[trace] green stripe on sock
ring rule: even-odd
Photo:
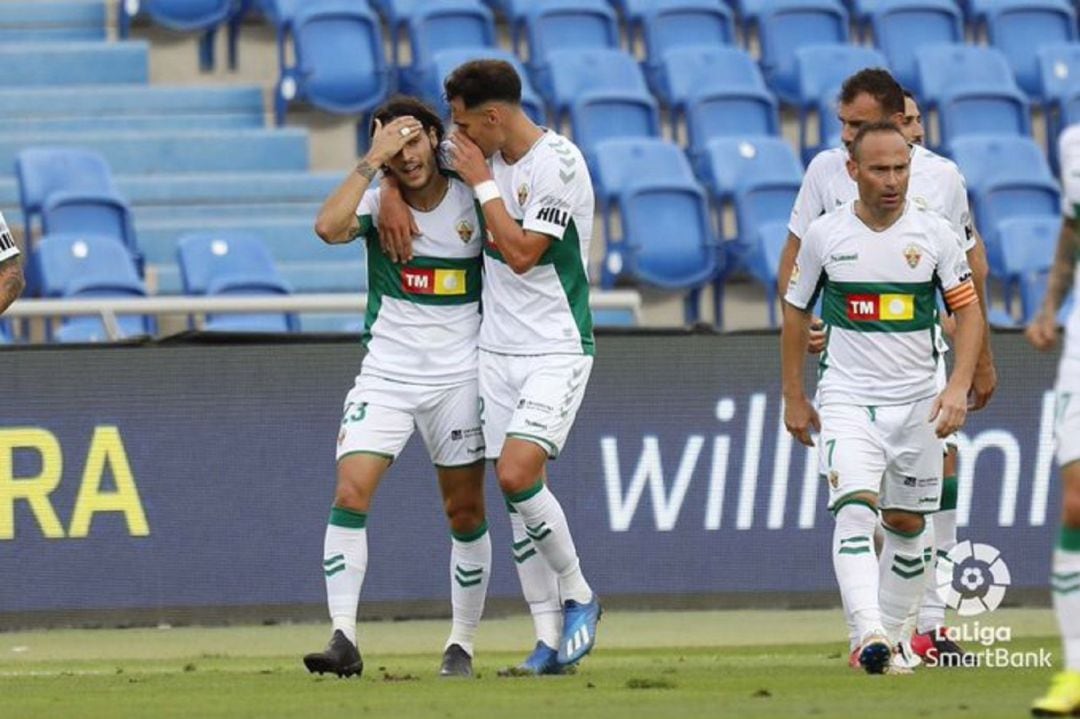
[[[504,497],[504,501],[507,509],[509,513],[514,514],[518,513],[516,509],[510,501],[510,500]]]
[[[905,579],[912,579],[921,575],[924,574],[924,569],[921,567],[910,572],[905,572],[894,565],[891,569],[893,573]]]
[[[1062,526],[1059,539],[1059,548],[1071,552],[1080,552],[1080,527],[1070,527]]]
[[[526,501],[534,496],[544,489],[544,485],[543,480],[537,480],[537,482],[532,486],[520,492],[512,494],[506,494],[506,499],[510,502],[515,504]]]
[[[1056,573],[1052,573],[1052,581],[1059,582],[1069,582],[1075,579],[1080,579],[1080,572],[1062,573]]]
[[[328,558],[324,560],[323,564],[327,567],[340,562],[344,562],[345,558],[343,554],[338,554]]]
[[[539,525],[531,526],[526,525],[525,530],[527,535],[534,541],[540,541],[552,533],[552,530],[546,526],[546,522],[541,522]]]
[[[870,540],[870,536],[852,536],[854,537],[842,538],[840,541],[841,545],[848,544],[858,544],[865,543],[869,544]]]
[[[958,486],[958,477],[954,475],[945,477],[943,479],[941,495],[941,503],[939,511],[955,510],[957,508]]]
[[[472,570],[466,569],[459,565],[455,565],[455,573],[465,578],[473,578],[482,574],[484,570],[482,567]]]
[[[472,542],[479,539],[488,532],[488,525],[485,518],[478,528],[468,533],[457,533],[452,531],[451,534],[454,539],[460,542]]]
[[[482,582],[482,578],[478,578],[474,580],[465,580],[455,575],[455,581],[463,588],[467,588],[478,585]]]
[[[838,550],[838,554],[858,555],[863,554],[869,554],[871,550],[869,547],[844,547]]]
[[[346,568],[344,564],[342,564],[332,569],[325,570],[325,575],[329,578],[342,571]]]
[[[520,564],[536,554],[537,550],[534,548],[530,548],[529,550],[519,555],[515,553],[513,557],[516,563]]]
[[[366,524],[367,514],[339,507],[333,507],[330,513],[329,524],[335,526],[346,528],[357,529],[365,528]]]
[[[1065,595],[1080,591],[1080,583],[1071,586],[1052,584],[1052,592],[1059,595]]]
[[[914,557],[908,557],[898,554],[894,556],[894,562],[906,568],[912,568],[918,566],[923,566],[924,561],[922,557],[918,556]]]

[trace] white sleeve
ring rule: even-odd
[[[962,250],[967,252],[974,248],[976,243],[966,184],[963,176],[955,165],[950,165],[951,171],[949,175],[952,179],[945,193],[944,201],[945,218],[962,241]]]
[[[978,303],[978,296],[975,289],[969,264],[959,236],[951,225],[940,223],[937,239],[939,250],[936,272],[948,311],[953,312],[969,305]]]
[[[364,193],[356,210],[356,214],[359,221],[359,236],[367,236],[370,231],[378,226],[379,191],[379,187],[369,187]]]
[[[820,164],[814,159],[807,168],[789,218],[788,228],[791,233],[801,239],[807,234],[810,224],[826,211],[822,197]]]
[[[1070,219],[1076,219],[1078,206],[1080,206],[1080,126],[1073,126],[1064,130],[1059,139],[1059,160],[1061,168],[1062,194],[1062,209],[1064,216]]]
[[[785,301],[803,311],[809,311],[815,300],[823,272],[822,233],[815,227],[811,226],[802,239],[785,297]]]
[[[591,207],[593,202],[591,183],[583,155],[568,142],[561,146],[568,150],[565,159],[552,157],[537,164],[532,175],[532,185],[523,212],[522,226],[524,230],[548,235],[556,240],[563,239],[576,208],[586,205]]]
[[[19,255],[20,253],[13,236],[2,214],[0,214],[0,262],[10,259]]]

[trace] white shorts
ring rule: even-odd
[[[593,362],[592,356],[565,355],[511,356],[492,353],[481,350],[479,354],[479,381],[482,423],[488,459],[498,459],[506,437],[514,437],[534,442],[545,450],[552,459],[558,456],[568,436],[585,393]]]
[[[398,382],[375,376],[361,374],[346,398],[337,446],[337,460],[354,453],[364,453],[384,456],[393,461],[404,448],[415,428],[419,430],[433,463],[440,467],[466,466],[484,460],[483,433],[480,426],[478,393],[476,380],[454,385],[432,386]]]
[[[874,407],[831,403],[819,409],[822,429],[819,439],[819,467],[830,486],[830,510],[852,493],[870,492],[878,495],[878,506],[882,509],[894,509],[922,513],[936,512],[940,507],[942,478],[941,440],[936,436],[934,425],[928,419],[934,398],[929,397],[910,404]]]
[[[1058,390],[1056,393],[1055,420],[1056,459],[1061,468],[1073,462],[1080,461],[1080,401],[1080,392],[1070,392]]]

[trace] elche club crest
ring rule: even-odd
[[[916,245],[911,243],[904,251],[904,256],[910,268],[915,270],[922,258],[922,250]]]
[[[936,581],[940,595],[948,607],[955,609],[960,616],[973,616],[993,611],[1001,605],[1008,587],[1011,583],[1011,574],[999,550],[988,544],[975,543],[968,540],[956,544],[946,555],[939,558],[936,570]]]
[[[524,206],[527,200],[529,193],[529,186],[525,183],[523,183],[518,187],[516,195],[517,201],[519,206]]]
[[[468,243],[472,238],[474,231],[473,225],[466,219],[462,219],[456,226],[456,230],[459,237],[463,243]]]

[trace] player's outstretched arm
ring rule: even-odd
[[[463,180],[477,191],[477,198],[481,205],[487,227],[493,238],[496,246],[511,270],[520,275],[533,268],[550,246],[553,239],[548,235],[523,229],[510,215],[494,183],[490,168],[481,151],[463,132],[453,132],[452,137],[452,148],[451,153],[455,170]]]
[[[325,201],[316,220],[316,232],[326,243],[345,243],[355,238],[359,228],[356,211],[360,201],[379,169],[398,153],[410,139],[423,131],[422,123],[410,116],[401,116],[393,119],[384,126],[379,120],[375,120],[375,127],[370,148],[355,168]]]
[[[978,302],[972,302],[955,310],[956,328],[954,337],[956,357],[954,368],[944,391],[935,399],[929,421],[937,421],[935,433],[940,437],[947,437],[961,428],[965,421],[968,408],[967,397],[983,341],[985,323]]]
[[[16,256],[0,262],[0,315],[18,298],[25,287],[25,282],[19,257]]]
[[[811,430],[820,432],[820,421],[818,415],[806,395],[804,383],[803,370],[809,339],[811,317],[809,312],[801,310],[786,302],[782,302],[783,320],[781,340],[782,387],[784,402],[784,420],[786,429],[802,444],[812,447],[814,443],[811,437]]]
[[[1080,250],[1080,241],[1073,221],[1065,218],[1060,232],[1054,261],[1049,276],[1047,289],[1042,308],[1027,328],[1025,333],[1028,340],[1036,349],[1044,351],[1051,349],[1057,342],[1057,315],[1071,285],[1075,268],[1075,258]]]

